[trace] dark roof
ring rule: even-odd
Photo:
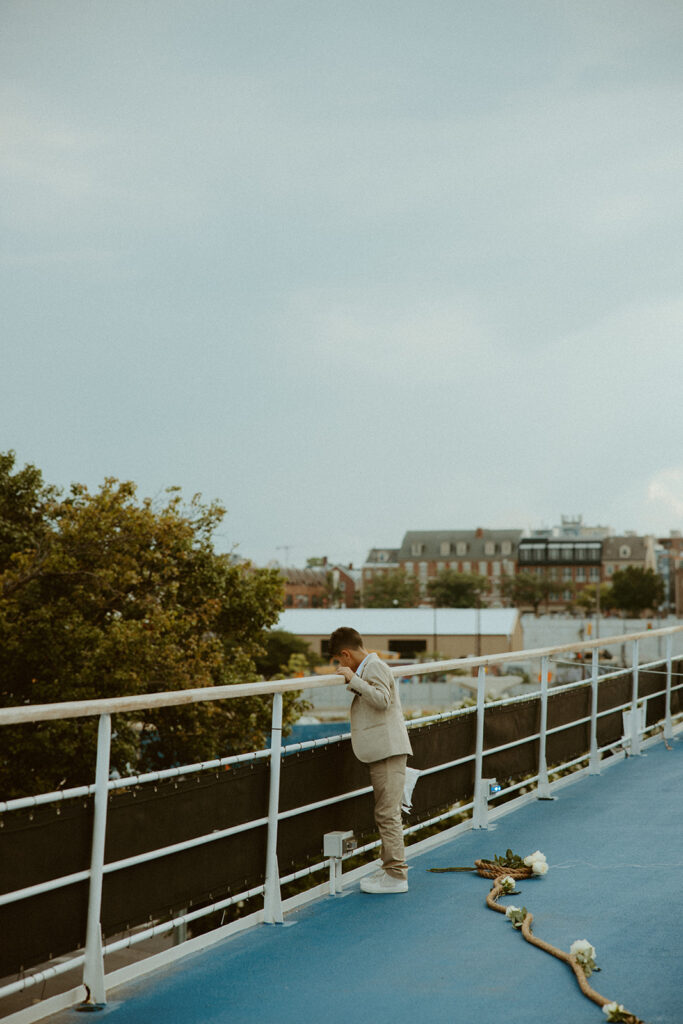
[[[409,531],[405,534],[398,554],[399,560],[412,560],[417,557],[427,560],[449,559],[455,553],[455,545],[459,542],[464,542],[468,545],[467,556],[471,558],[493,557],[485,554],[484,543],[493,541],[496,545],[495,555],[501,555],[500,546],[503,541],[511,542],[513,555],[523,533],[521,529],[480,529],[478,530],[455,530]],[[418,556],[413,554],[412,547],[415,543],[424,545],[423,553]],[[450,543],[453,547],[451,554],[441,554],[442,543]]]
[[[307,568],[303,569],[295,568],[286,568],[281,570],[282,573],[285,577],[286,584],[318,586],[325,586],[327,581],[327,576],[328,570],[323,568]]]
[[[389,564],[397,562],[399,554],[399,549],[377,547],[370,550],[366,559],[366,564]]]
[[[646,539],[642,536],[627,535],[625,536],[613,536],[606,539],[603,543],[603,560],[621,560],[620,550],[624,545],[630,548],[630,554],[622,559],[626,561],[635,560],[644,560],[646,556]]]

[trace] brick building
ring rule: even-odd
[[[319,608],[332,607],[351,608],[356,605],[360,582],[360,570],[355,570],[353,566],[329,565],[324,558],[323,565],[304,569],[294,568],[287,568],[280,570],[285,578],[284,593],[284,604],[286,608]]]
[[[522,530],[494,530],[480,528],[472,530],[407,531],[399,549],[371,549],[362,571],[363,586],[379,574],[402,568],[419,579],[422,593],[426,593],[426,583],[445,569],[451,569],[458,572],[480,574],[488,579],[491,589],[486,599],[487,603],[494,606],[501,603],[500,584],[504,577],[514,575],[517,555],[517,547],[522,536]]]
[[[546,604],[549,611],[564,608],[586,586],[596,586],[603,580],[602,565],[602,552],[604,541],[587,539],[545,538],[536,536],[523,539],[518,547],[517,571],[539,575],[549,579],[551,587]]]
[[[683,536],[680,531],[672,530],[668,537],[658,539],[656,552],[657,560],[657,570],[664,580],[665,586],[665,603],[669,611],[679,617],[683,617]]]

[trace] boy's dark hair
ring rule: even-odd
[[[364,642],[362,636],[354,629],[350,627],[340,627],[331,634],[329,641],[329,656],[334,657],[340,654],[342,650],[347,649],[357,650],[364,647]]]

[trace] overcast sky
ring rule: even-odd
[[[664,534],[683,527],[683,205],[683,6],[679,0],[361,0],[3,0],[0,6],[2,355],[0,367],[0,444],[62,487],[79,480],[95,489],[108,475],[136,481],[143,497],[175,484],[228,507],[218,544],[257,561],[299,564],[315,554],[360,564],[371,546],[398,546],[406,529],[552,526],[563,514],[582,513],[587,523]]]

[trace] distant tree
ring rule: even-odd
[[[597,589],[595,585],[588,585],[579,592],[576,597],[574,603],[585,612],[590,614],[597,610]],[[600,611],[608,611],[613,607],[612,586],[607,583],[600,583]]]
[[[417,578],[403,569],[395,569],[374,576],[364,587],[363,594],[363,603],[365,607],[416,607],[420,601],[420,586]]]
[[[323,567],[327,564],[327,559],[324,557],[316,557],[307,557],[306,564],[306,568],[310,568]]]
[[[31,465],[15,472],[12,452],[0,457],[0,705],[9,706],[141,694],[254,680],[264,632],[276,622],[282,606],[282,577],[273,569],[255,569],[213,549],[213,535],[225,511],[196,497],[186,506],[176,488],[158,508],[150,499],[137,500],[135,485],[108,478],[97,493],[75,484],[65,498],[42,481],[41,472]],[[197,704],[116,717],[111,764],[123,776],[134,770],[195,761],[265,743],[271,718],[267,700],[251,699]],[[84,720],[1,728],[0,732],[0,791],[4,798],[93,781],[96,721]],[[296,699],[284,696],[286,722],[297,718]]]
[[[270,630],[265,635],[262,642],[262,652],[255,655],[254,661],[257,671],[268,680],[277,675],[286,675],[291,661],[292,657],[304,657],[307,670],[312,670],[315,665],[322,663],[322,659],[315,655],[308,643],[293,633],[283,630]],[[298,661],[296,672],[302,668],[302,662]]]
[[[501,591],[503,595],[510,603],[519,608],[531,606],[535,615],[538,615],[538,610],[542,602],[548,599],[554,583],[545,575],[540,576],[527,572],[520,572],[513,576],[506,577],[501,584]]]
[[[490,585],[486,576],[470,573],[461,573],[451,569],[443,569],[427,583],[427,592],[438,607],[470,608],[480,606],[483,597],[490,589]]]
[[[647,609],[656,610],[665,598],[665,588],[663,580],[651,569],[646,570],[635,566],[628,566],[622,570],[615,572],[612,578],[612,596],[614,607],[625,612],[633,617],[638,617]]]

